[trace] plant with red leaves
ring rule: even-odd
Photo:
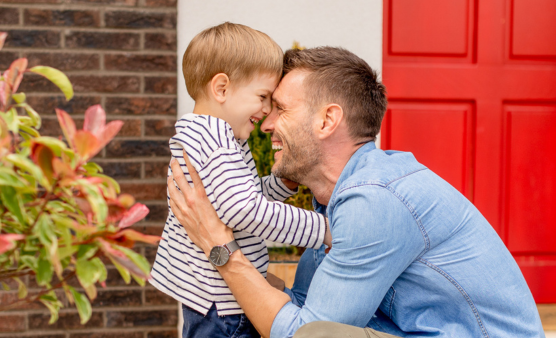
[[[122,121],[112,121],[106,125],[106,113],[99,104],[86,110],[83,130],[78,130],[69,114],[56,108],[56,115],[66,139],[41,136],[38,131],[42,122],[39,114],[27,104],[25,94],[16,92],[25,72],[31,72],[44,76],[60,88],[68,101],[73,95],[72,85],[63,73],[50,67],[39,66],[27,69],[27,58],[15,60],[0,77],[0,283],[7,289],[6,279],[14,279],[18,284],[19,301],[0,305],[0,311],[14,308],[29,302],[40,301],[51,311],[51,323],[56,321],[62,304],[54,290],[61,287],[69,302],[76,304],[82,323],[88,322],[92,312],[90,301],[96,298],[98,284],[105,286],[107,271],[101,256],[109,259],[128,284],[133,277],[141,286],[149,276],[150,266],[144,257],[132,250],[136,242],[155,244],[161,237],[142,234],[128,227],[144,218],[150,210],[127,194],[120,194],[119,183],[102,173],[102,168],[90,160],[112,140],[122,127]],[[34,275],[38,285],[44,289],[37,294],[28,295],[26,286],[19,278],[26,275]],[[81,293],[66,282],[73,276],[77,278],[86,295]],[[0,50],[8,34],[0,32]],[[58,280],[53,283],[54,274]]]

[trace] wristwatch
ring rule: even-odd
[[[209,256],[209,260],[214,267],[224,266],[228,261],[232,253],[240,248],[236,241],[234,240],[226,244],[220,246],[216,246],[211,249]]]

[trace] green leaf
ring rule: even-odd
[[[82,166],[87,172],[89,174],[96,174],[100,172],[102,173],[103,171],[102,167],[96,163],[94,162],[88,162]]]
[[[53,269],[52,264],[48,260],[41,258],[38,262],[38,269],[36,272],[36,277],[37,283],[41,286],[45,286],[49,285],[53,275]]]
[[[52,291],[47,294],[43,295],[39,297],[39,301],[45,305],[49,310],[51,315],[51,317],[48,324],[52,324],[58,320],[58,313],[61,307],[62,307],[62,303],[58,300],[54,291]]]
[[[106,201],[101,193],[97,187],[85,180],[80,179],[76,182],[82,187],[88,201],[95,215],[96,220],[100,223],[103,223],[106,218],[108,214],[108,207]]]
[[[65,151],[68,149],[65,143],[62,141],[58,139],[51,137],[41,136],[43,137],[37,137],[34,141],[34,142],[42,144],[46,146],[52,150],[55,154],[55,155],[59,157],[63,151]]]
[[[9,291],[11,290],[9,286],[9,285],[4,282],[0,282],[0,284],[1,284],[4,291]]]
[[[65,74],[58,70],[54,68],[45,66],[35,66],[37,67],[30,68],[29,71],[41,75],[45,77],[58,86],[65,96],[68,101],[73,97],[73,88],[68,78]]]
[[[139,277],[136,276],[132,274],[133,279],[141,286],[144,287],[145,285],[145,280],[143,278]]]
[[[138,268],[148,276],[150,273],[150,265],[146,258],[132,250],[127,248],[118,246],[117,249],[125,254]]]
[[[41,169],[36,165],[29,159],[21,154],[9,154],[5,158],[10,162],[21,169],[31,174],[44,187],[48,190],[51,188],[49,182],[45,178]]]
[[[86,244],[79,246],[79,249],[77,254],[77,258],[80,260],[87,260],[95,255],[98,249],[98,247],[94,245]]]
[[[20,187],[24,187],[25,183],[17,176],[13,173],[13,171],[7,168],[1,168],[0,173],[0,185],[5,186]]]
[[[28,294],[27,289],[25,285],[18,277],[14,278],[18,284],[18,298],[21,299],[25,298],[27,295]]]
[[[27,223],[24,217],[23,211],[23,207],[21,201],[17,195],[17,191],[11,186],[6,186],[2,185],[0,188],[0,198],[2,202],[12,214],[22,225]]]
[[[21,125],[19,126],[20,132],[22,131],[26,134],[21,134],[24,138],[28,133],[28,136],[34,137],[38,137],[40,136],[39,132],[35,129],[31,127],[23,125]],[[27,141],[30,138],[26,138]]]
[[[25,267],[26,266],[35,271],[38,267],[38,261],[37,257],[29,255],[22,255],[20,258],[20,262],[22,263],[21,267]]]
[[[81,324],[85,324],[90,318],[92,314],[92,309],[89,301],[86,296],[82,294],[77,292],[74,288],[70,287],[71,292],[75,302],[79,315],[81,319]]]
[[[40,116],[30,105],[26,104],[23,105],[23,106],[27,113],[30,118],[31,118],[32,122],[32,126],[37,129],[41,129],[40,128],[42,124],[42,120]]]
[[[25,102],[26,98],[26,97],[25,93],[19,93],[15,94],[12,94],[12,98],[13,98],[15,102],[19,104]]]
[[[116,268],[117,269],[124,280],[126,284],[129,284],[131,280],[130,272],[125,268],[113,259],[111,259],[111,261]]]
[[[97,282],[101,274],[101,272],[96,264],[84,259],[78,259],[76,263],[76,271],[78,279],[83,288],[87,288]]]
[[[98,280],[98,281],[102,283],[102,282],[106,281],[107,277],[107,271],[105,266],[101,259],[98,257],[96,257],[90,260],[90,262],[96,266],[96,268],[100,273]]]

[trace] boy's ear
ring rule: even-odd
[[[217,73],[212,79],[210,83],[209,91],[211,95],[217,102],[222,103],[226,102],[226,95],[229,89],[230,85],[230,81],[228,77],[225,73]]]

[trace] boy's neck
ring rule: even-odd
[[[210,100],[204,99],[200,99],[195,102],[195,105],[193,111],[194,114],[203,115],[209,115],[226,121],[224,112],[223,111],[221,105],[216,102]]]

